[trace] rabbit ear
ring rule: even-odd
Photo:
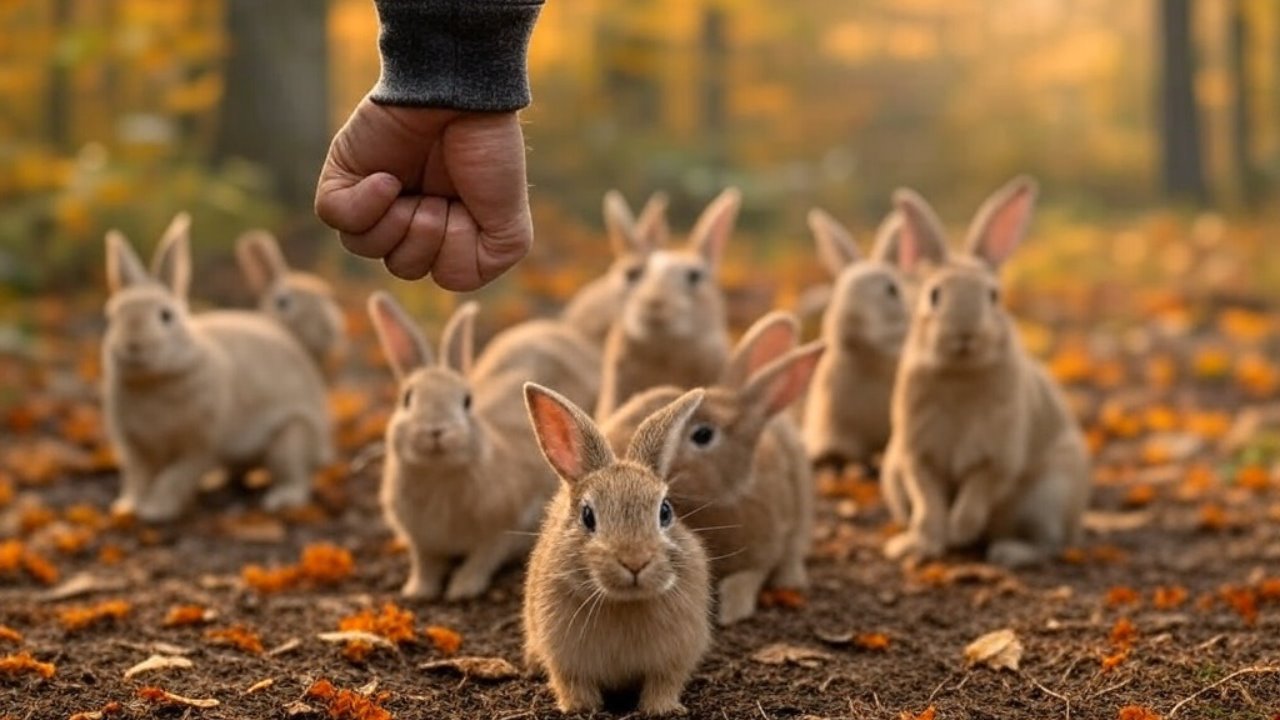
[[[541,451],[557,475],[572,485],[588,475],[609,466],[615,462],[615,457],[606,440],[590,417],[565,397],[549,389],[527,381],[524,385],[525,400],[531,423]]]
[[[782,311],[773,311],[764,316],[751,326],[737,344],[729,361],[722,384],[732,387],[740,387],[761,368],[794,349],[799,339],[799,323],[792,314]]]
[[[839,276],[847,266],[861,259],[857,246],[848,230],[833,217],[820,208],[812,208],[807,217],[808,225],[815,239],[820,259],[832,276]]]
[[[760,409],[765,418],[772,417],[785,409],[800,397],[807,389],[818,361],[825,350],[825,342],[815,341],[794,350],[769,364],[751,377],[742,393],[746,406]]]
[[[368,301],[368,312],[385,355],[397,378],[402,380],[415,370],[431,363],[432,354],[421,332],[402,307],[392,296],[384,291],[377,291],[371,295]]]
[[[741,194],[739,190],[731,187],[726,189],[709,204],[699,218],[690,234],[690,246],[699,253],[711,268],[718,267],[726,244],[733,231],[741,204]]]
[[[645,245],[645,249],[650,251],[668,245],[670,238],[670,229],[667,217],[667,211],[669,199],[666,193],[661,191],[655,191],[647,200],[638,217],[635,225],[637,238]]]
[[[153,255],[151,268],[154,276],[167,286],[176,297],[185,299],[189,289],[191,270],[190,247],[190,216],[184,211],[175,216],[164,233]]]
[[[636,232],[636,222],[631,210],[622,194],[616,190],[609,190],[605,195],[603,201],[603,212],[607,233],[615,256],[620,257],[641,250],[642,242]]]
[[[1038,190],[1037,183],[1028,176],[1019,176],[993,193],[981,206],[972,223],[965,247],[970,254],[983,260],[994,269],[1000,267],[1021,243],[1028,229]]]
[[[108,288],[113,293],[118,292],[128,287],[150,281],[150,277],[143,264],[125,236],[119,230],[109,230],[105,237],[106,253],[106,272]]]
[[[261,294],[271,285],[283,277],[290,271],[275,236],[264,230],[257,229],[246,232],[239,237],[236,243],[235,252],[238,264],[241,270],[254,293]]]
[[[626,454],[627,459],[637,462],[651,470],[657,476],[665,481],[670,473],[671,465],[683,440],[689,419],[701,404],[706,392],[702,388],[697,388],[687,392],[647,418],[640,424],[631,439]]]
[[[470,372],[474,354],[474,332],[475,318],[479,309],[478,303],[470,300],[456,309],[443,330],[441,342],[441,361],[448,367],[464,376]]]
[[[902,231],[903,223],[902,214],[895,210],[885,216],[877,229],[870,257],[876,261],[896,264],[900,257],[900,238]]]
[[[923,197],[911,189],[901,188],[893,193],[893,203],[902,220],[901,228],[898,235],[898,264],[905,272],[914,272],[927,262],[937,265],[945,264],[948,257],[945,232],[933,209]]]

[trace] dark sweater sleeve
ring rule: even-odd
[[[371,100],[381,104],[446,108],[475,111],[514,111],[527,106],[531,102],[526,63],[528,43],[543,0],[374,0],[381,23],[379,42],[382,66],[380,80],[371,93]]]

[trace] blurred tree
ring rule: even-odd
[[[1201,154],[1201,136],[1193,85],[1194,65],[1190,29],[1192,0],[1160,0],[1157,13],[1160,43],[1160,69],[1162,76],[1160,120],[1161,124],[1162,172],[1164,189],[1169,195],[1203,204],[1207,198]]]
[[[222,101],[216,153],[220,158],[241,157],[268,168],[276,180],[280,198],[293,208],[311,205],[317,175],[331,136],[328,125],[327,0],[229,0],[226,26],[231,45],[225,76],[226,93]]]
[[[1262,196],[1261,178],[1253,161],[1253,136],[1251,95],[1253,88],[1249,59],[1252,52],[1248,12],[1245,2],[1231,3],[1229,27],[1230,31],[1231,73],[1234,89],[1235,104],[1233,118],[1233,134],[1234,170],[1238,176],[1243,203],[1250,208],[1255,208]]]

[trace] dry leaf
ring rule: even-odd
[[[139,696],[143,699],[156,704],[166,703],[183,705],[191,707],[207,709],[217,707],[221,704],[217,699],[209,698],[202,699],[190,698],[172,693],[156,687],[145,687],[139,690]]]
[[[899,716],[900,720],[935,720],[936,716],[936,711],[935,707],[931,705],[919,714],[915,714],[909,711],[902,711]]]
[[[1017,672],[1023,652],[1023,645],[1013,630],[1006,628],[983,635],[967,646],[964,652],[965,660],[971,665],[982,664],[996,670],[1005,669]]]
[[[357,630],[345,630],[332,632],[320,633],[316,637],[324,642],[333,643],[359,642],[396,651],[397,647],[394,643],[379,635],[370,632]]]
[[[123,676],[126,680],[142,673],[179,668],[184,669],[193,667],[192,660],[182,657],[157,655],[153,655],[125,671]]]
[[[266,678],[254,684],[242,692],[243,695],[247,695],[255,693],[268,688],[275,684],[275,680],[272,678]]]
[[[505,680],[519,677],[520,672],[516,666],[504,659],[495,657],[461,657],[427,662],[419,665],[419,669],[429,672],[446,671],[457,673],[469,678],[492,681]]]
[[[81,572],[46,592],[43,596],[45,600],[55,601],[68,599],[97,592],[113,592],[123,589],[127,584],[123,577],[106,578],[87,572]]]
[[[47,679],[53,677],[56,672],[55,664],[38,661],[28,652],[24,651],[18,654],[0,657],[0,677],[12,677],[27,674],[35,674]]]
[[[440,626],[429,626],[424,629],[424,633],[431,641],[434,647],[440,652],[446,655],[450,655],[455,654],[459,650],[462,643],[462,636],[454,630]]]
[[[776,643],[764,647],[753,654],[750,659],[763,664],[776,665],[792,664],[808,668],[816,668],[824,662],[834,658],[831,654],[825,651],[782,643]]]

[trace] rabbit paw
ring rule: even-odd
[[[953,506],[948,519],[948,540],[953,547],[962,548],[975,544],[983,535],[987,525],[989,513],[981,506],[970,503],[958,503]]]
[[[183,504],[179,499],[171,495],[157,497],[153,495],[145,500],[136,502],[133,509],[135,516],[144,522],[151,523],[162,523],[171,521],[176,519],[182,514]]]
[[[272,487],[266,494],[263,500],[263,506],[266,511],[273,512],[298,508],[306,505],[310,498],[310,487],[302,485],[281,485]]]
[[[985,557],[990,564],[998,565],[1008,568],[1020,568],[1030,566],[1038,563],[1045,558],[1045,553],[1037,546],[1018,540],[1006,539],[993,542],[988,549]]]
[[[921,560],[936,559],[944,553],[941,545],[927,539],[922,535],[908,530],[891,538],[886,543],[884,549],[885,556],[891,560],[898,560],[910,558]]]
[[[131,496],[123,496],[122,496],[113,501],[110,507],[111,514],[115,516],[127,516],[136,514],[136,507],[137,503],[135,498]]]
[[[688,711],[680,701],[680,693],[683,687],[683,682],[675,682],[665,679],[661,681],[648,681],[642,690],[638,708],[645,716],[687,715]]]
[[[450,578],[444,597],[448,601],[459,601],[474,598],[485,592],[489,586],[489,578],[479,574],[467,573],[461,569]]]
[[[411,576],[402,588],[401,593],[402,597],[409,599],[432,601],[440,597],[441,592],[439,582],[428,581],[416,576]]]
[[[570,682],[553,674],[551,678],[551,686],[556,697],[558,709],[565,714],[581,712],[592,712],[601,709],[604,705],[602,692],[595,685],[579,682]]]

